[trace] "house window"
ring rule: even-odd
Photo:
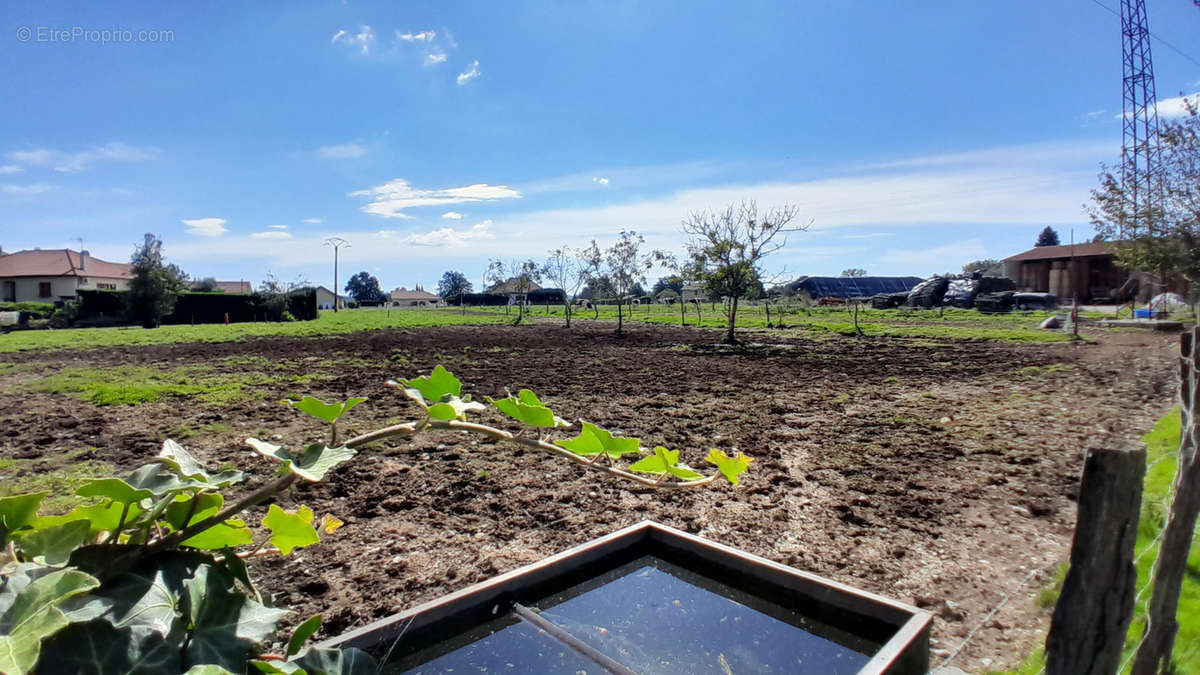
[[[48,298],[52,297],[52,290],[50,282],[39,282],[39,297],[44,298]]]
[[[96,285],[97,289],[102,290],[116,290],[116,284],[112,283],[97,283]]]

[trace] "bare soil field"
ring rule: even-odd
[[[277,402],[283,397],[308,394],[329,399],[361,394],[371,399],[349,414],[344,431],[355,434],[414,417],[415,411],[385,379],[420,375],[442,362],[476,398],[531,387],[556,413],[676,449],[697,468],[709,447],[743,451],[755,460],[738,488],[722,483],[691,491],[654,491],[513,446],[453,433],[434,433],[369,447],[324,483],[302,486],[286,496],[285,508],[302,503],[345,519],[346,527],[293,557],[256,560],[250,570],[279,604],[297,609],[296,622],[318,611],[326,616],[322,635],[332,635],[536,560],[643,519],[652,519],[783,563],[928,609],[936,615],[933,663],[940,663],[1011,592],[1014,598],[984,624],[952,664],[972,672],[1015,665],[1042,640],[1050,615],[1034,603],[1069,548],[1082,453],[1088,438],[1103,433],[1138,439],[1173,402],[1177,336],[1145,332],[1095,332],[1090,343],[1022,344],[841,337],[816,340],[772,332],[747,336],[758,342],[736,349],[721,348],[717,332],[634,324],[621,339],[607,326],[563,327],[540,324],[520,327],[473,326],[364,332],[327,338],[264,338],[242,342],[26,353],[7,356],[0,372],[0,459],[17,460],[0,480],[23,480],[85,453],[123,470],[144,462],[182,428],[203,431],[181,441],[212,466],[234,463],[264,479],[274,468],[239,445],[246,436],[268,432],[290,445],[313,440],[323,432],[318,423]],[[119,365],[166,370],[202,365],[250,382],[267,372],[274,377],[222,402],[180,395],[138,405],[96,406],[71,393],[38,393],[38,380],[65,370]],[[481,420],[512,429],[499,412],[487,411]]]

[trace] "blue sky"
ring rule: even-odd
[[[332,286],[332,253],[322,240],[342,236],[341,279],[367,269],[387,288],[435,285],[446,269],[460,270],[478,285],[489,258],[544,257],[551,248],[611,242],[622,228],[644,233],[649,247],[681,251],[680,221],[691,212],[753,198],[762,207],[793,203],[809,227],[766,263],[770,274],[836,274],[846,268],[918,276],[954,270],[973,259],[1007,256],[1027,249],[1045,224],[1083,241],[1093,235],[1082,209],[1101,163],[1117,159],[1121,140],[1121,56],[1118,18],[1092,0],[1000,2],[602,2],[494,2],[110,3],[27,2],[6,4],[0,35],[0,244],[4,249],[84,247],[104,259],[125,260],[146,231],[163,237],[167,256],[194,276],[261,281],[268,273]],[[1200,12],[1189,0],[1148,0],[1151,31],[1196,59]],[[1200,65],[1155,41],[1155,72],[1163,116],[1182,109],[1176,97],[1200,91]]]

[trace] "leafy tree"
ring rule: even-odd
[[[860,268],[850,268],[842,271],[840,275],[841,277],[858,278],[867,276],[867,270]]]
[[[970,262],[964,265],[961,272],[966,275],[972,275],[979,272],[982,276],[996,277],[1005,275],[1005,271],[1003,262],[995,259],[983,259]]]
[[[542,268],[542,273],[546,279],[563,291],[563,303],[565,323],[566,327],[570,327],[572,311],[571,302],[573,298],[595,273],[600,255],[596,242],[592,241],[588,247],[575,251],[565,247],[550,251],[546,262]]]
[[[1060,245],[1060,239],[1058,233],[1051,227],[1047,225],[1040,233],[1035,243],[1035,247],[1052,246]]]
[[[312,286],[310,282],[299,276],[295,280],[286,283],[281,281],[272,273],[268,272],[267,278],[262,281],[256,294],[259,306],[264,311],[264,319],[270,321],[289,321],[293,319],[288,310],[288,298],[294,291]]]
[[[622,335],[623,325],[623,303],[646,278],[647,273],[662,255],[655,253],[641,253],[640,250],[645,238],[631,230],[627,232],[623,230],[614,244],[603,253],[602,268],[610,283],[615,294],[618,308],[618,319],[617,336]]]
[[[1188,114],[1179,120],[1166,121],[1160,129],[1161,159],[1161,200],[1139,195],[1139,203],[1135,204],[1134,195],[1108,167],[1102,166],[1099,188],[1092,191],[1092,203],[1087,210],[1099,236],[1114,242],[1118,264],[1165,278],[1172,274],[1179,275],[1194,287],[1200,280],[1200,112],[1197,108],[1200,99],[1185,101]]]
[[[203,292],[218,292],[221,290],[216,279],[210,276],[197,281],[192,287],[194,291]]]
[[[656,296],[663,291],[669,289],[681,294],[685,282],[682,277],[675,275],[660,277],[654,284],[650,294]]]
[[[760,216],[755,201],[743,201],[739,206],[731,205],[719,213],[707,211],[693,213],[683,221],[683,231],[691,237],[687,245],[693,277],[703,282],[710,296],[728,298],[726,343],[736,344],[735,329],[738,302],[761,285],[761,260],[786,245],[786,236],[780,237],[781,233],[806,230],[808,226],[788,227],[797,213],[797,207],[787,205],[767,211]]]
[[[615,297],[616,292],[610,278],[605,274],[597,274],[588,280],[583,289],[579,294],[580,298],[591,300],[595,300],[606,299]]]
[[[143,244],[137,248],[132,256],[133,275],[130,281],[127,310],[129,318],[148,328],[158,326],[163,318],[173,310],[179,294],[186,289],[187,276],[177,265],[164,263],[162,252],[162,242],[155,234],[147,233]]]
[[[488,269],[485,275],[485,283],[489,285],[493,292],[502,286],[506,288],[506,292],[523,296],[532,290],[542,277],[542,268],[531,260],[511,260],[506,262],[498,258],[490,261]],[[514,323],[519,324],[522,320],[524,315],[526,302],[524,296],[518,304],[518,317]]]
[[[385,297],[377,278],[365,271],[363,271],[350,277],[344,289],[355,301],[361,303],[382,302]]]
[[[463,273],[456,271],[447,271],[443,275],[438,284],[438,295],[445,299],[447,298],[458,297],[472,292],[473,288],[472,284]]]

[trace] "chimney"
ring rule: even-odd
[[[89,251],[81,249],[80,254],[80,270],[85,272],[86,268],[86,262],[89,255]]]

